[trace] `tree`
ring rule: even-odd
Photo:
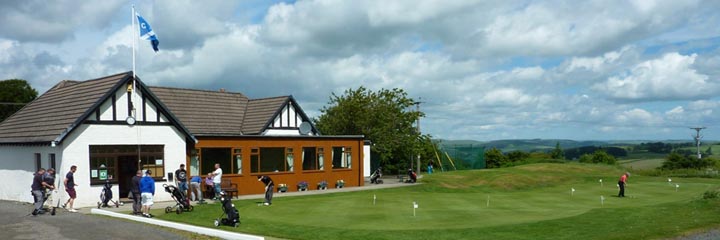
[[[705,155],[707,156],[712,155],[712,146],[708,146],[707,150],[705,151]]]
[[[556,145],[554,150],[550,153],[552,159],[564,159],[564,153],[560,146],[559,142],[556,142]]]
[[[485,153],[486,168],[497,168],[501,167],[504,164],[508,162],[508,158],[498,149],[493,147],[493,148],[485,152]]]
[[[711,166],[715,165],[715,160],[710,158],[705,158],[699,159],[693,155],[682,155],[676,152],[673,152],[668,155],[666,159],[662,164],[661,169],[671,170],[676,169],[700,169]]]
[[[25,104],[30,102],[36,98],[39,93],[29,85],[27,81],[20,79],[9,79],[0,81],[0,122],[1,122],[22,108]]]
[[[508,160],[511,162],[517,162],[522,161],[530,157],[530,154],[526,152],[519,150],[514,150],[516,151],[509,152],[507,155]]]
[[[396,171],[410,166],[409,161],[420,154],[422,159],[428,159],[434,156],[434,151],[426,151],[432,148],[429,136],[422,136],[414,125],[415,121],[425,115],[421,112],[417,111],[414,107],[417,102],[408,96],[404,90],[396,88],[391,90],[384,89],[374,92],[362,87],[347,90],[340,97],[333,92],[327,105],[321,109],[321,115],[313,120],[320,132],[327,135],[363,135],[374,144],[371,151],[379,155],[381,163],[388,171]]]
[[[585,163],[598,163],[611,164],[615,164],[617,161],[615,157],[609,154],[602,150],[597,150],[592,154],[584,154],[580,157],[579,161]]]

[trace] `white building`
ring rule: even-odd
[[[57,185],[64,201],[68,198],[61,183],[72,164],[78,167],[75,177],[77,196],[75,207],[96,206],[105,180],[113,184],[114,198],[127,197],[131,178],[138,169],[151,169],[156,182],[156,201],[171,200],[170,194],[165,193],[162,184],[169,182],[171,174],[182,164],[186,163],[187,143],[194,143],[196,139],[140,80],[136,78],[137,88],[133,89],[133,72],[125,73],[84,81],[62,81],[56,85],[0,124],[0,174],[6,182],[0,185],[0,199],[27,202],[33,201],[30,191],[33,174],[39,168],[55,168]]]

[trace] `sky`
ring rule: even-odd
[[[0,79],[24,78],[41,94],[63,79],[87,80],[132,70],[132,9],[132,5],[149,22],[160,41],[160,52],[154,53],[148,41],[137,40],[137,74],[147,85],[240,92],[251,98],[293,95],[310,118],[318,116],[323,106],[328,106],[330,96],[363,86],[371,90],[401,88],[417,101],[426,116],[420,120],[422,132],[436,138],[486,141],[504,139],[641,140],[692,139],[689,127],[705,126],[704,139],[720,140],[720,1],[670,0],[526,1],[385,0],[341,1],[326,0],[292,1],[200,1],[178,0],[134,1],[9,0],[0,2]]]

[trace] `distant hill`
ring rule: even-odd
[[[497,148],[504,152],[508,152],[518,150],[529,152],[531,151],[546,150],[555,148],[556,143],[559,143],[561,148],[565,149],[570,148],[574,148],[586,146],[605,146],[615,144],[618,142],[611,143],[606,141],[579,141],[563,139],[521,139],[501,140],[497,140],[485,142],[470,140],[446,140],[440,139],[439,142],[440,147],[447,150],[453,150],[457,148],[462,148],[464,149],[469,147],[474,148]]]

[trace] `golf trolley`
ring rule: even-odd
[[[174,211],[178,214],[180,214],[184,211],[189,212],[193,211],[194,207],[189,203],[189,201],[183,192],[179,190],[175,185],[162,184],[166,192],[170,193],[173,199],[176,203],[176,206],[167,206],[165,209],[165,213],[168,213]]]
[[[97,204],[98,209],[99,208],[104,207],[111,207],[108,203],[110,202],[117,208],[121,205],[119,201],[112,200],[113,196],[112,190],[112,186],[109,181],[110,180],[106,180],[102,191],[100,195],[100,200]]]
[[[370,183],[379,184],[380,184],[384,183],[382,179],[379,178],[382,177],[382,168],[380,167],[374,171],[370,178]]]
[[[223,212],[220,218],[214,219],[214,224],[217,228],[220,224],[228,226],[238,227],[240,223],[240,217],[238,211],[235,207],[230,198],[227,197],[224,191],[220,192],[220,196],[221,195],[220,199]]]

